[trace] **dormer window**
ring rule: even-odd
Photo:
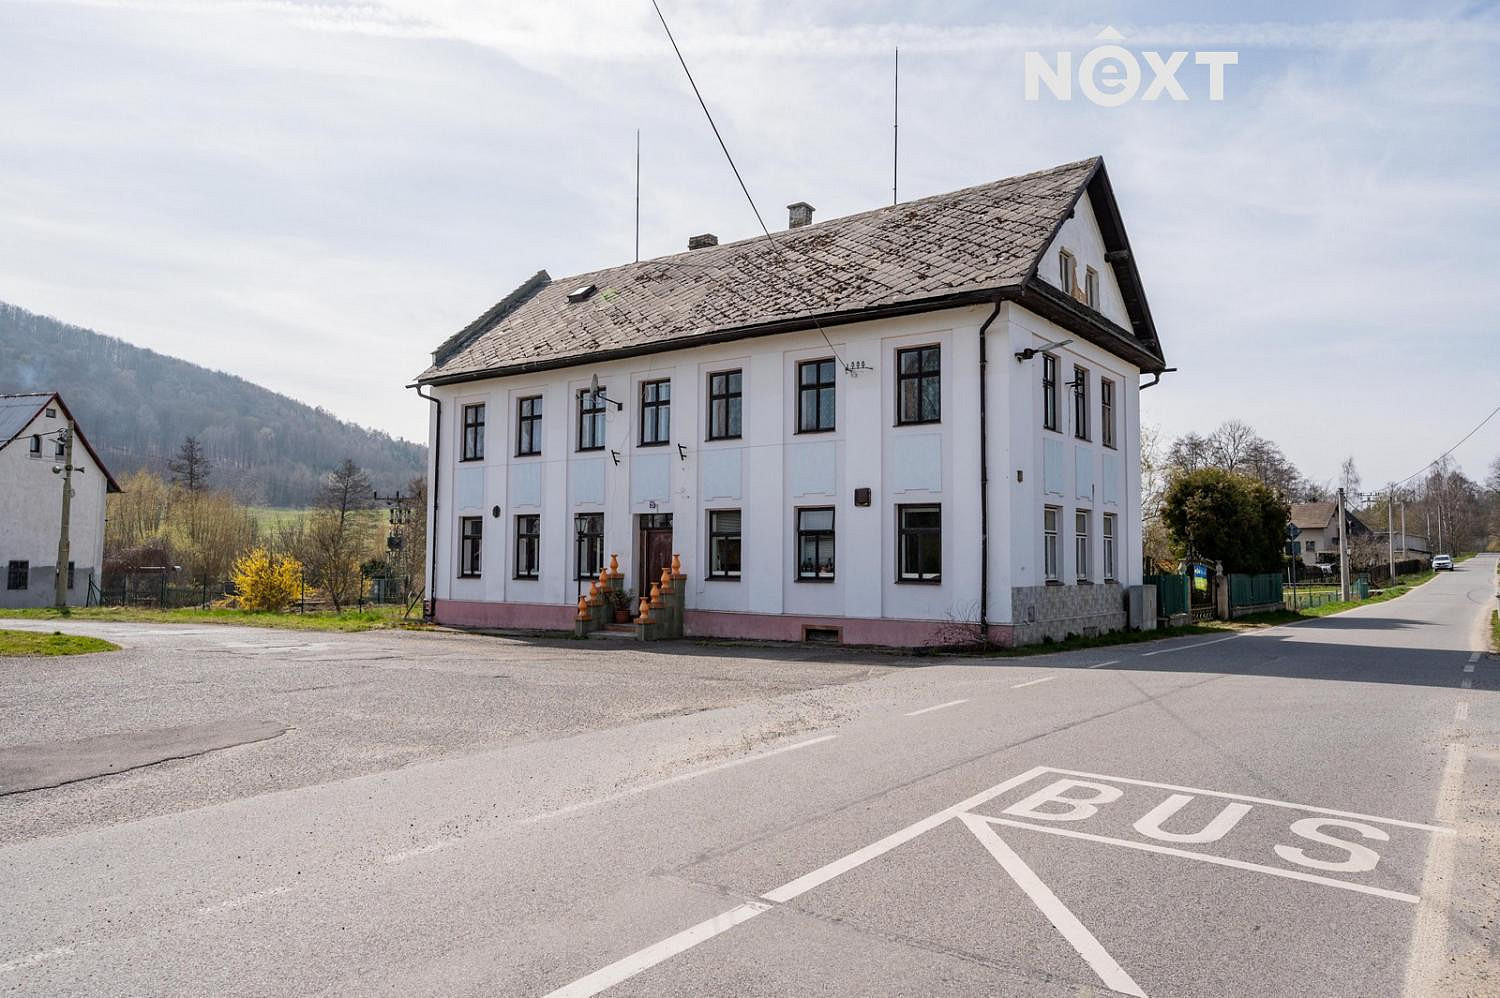
[[[1099,274],[1093,267],[1087,267],[1084,288],[1086,305],[1098,311],[1099,305]]]
[[[1059,252],[1059,282],[1064,293],[1072,296],[1077,283],[1076,274],[1076,261],[1072,254],[1065,249]]]

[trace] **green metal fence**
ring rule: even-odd
[[[1189,613],[1190,604],[1189,581],[1186,575],[1167,574],[1147,575],[1143,581],[1150,585],[1155,585],[1158,593],[1157,610],[1159,616],[1166,617]]]
[[[1283,579],[1279,572],[1252,575],[1246,574],[1230,574],[1228,577],[1230,589],[1230,609],[1252,606],[1278,605],[1283,602]]]

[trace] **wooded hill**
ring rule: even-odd
[[[161,473],[187,434],[197,437],[213,464],[211,487],[228,490],[244,504],[301,508],[313,503],[321,478],[347,457],[366,470],[374,487],[383,493],[406,488],[411,478],[425,472],[427,448],[340,420],[325,409],[309,406],[234,376],[128,344],[121,340],[0,303],[0,393],[59,390],[90,440],[117,479],[142,467]]]

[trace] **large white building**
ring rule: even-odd
[[[63,432],[73,418],[57,393],[0,395],[0,571],[5,572],[0,598],[3,608],[53,606],[62,510],[62,476],[53,471],[64,464]],[[67,566],[67,603],[80,606],[88,600],[90,581],[97,585],[101,579],[107,493],[121,490],[75,423],[70,521],[70,557]]]
[[[1002,644],[1123,627],[1129,587],[1142,583],[1138,399],[1142,375],[1160,376],[1163,356],[1103,161],[1094,159],[814,225],[806,203],[791,205],[790,227],[776,236],[718,246],[712,235],[692,238],[689,252],[554,281],[541,272],[438,348],[417,384],[431,405],[429,590],[436,619],[457,625],[568,628],[590,577],[614,554],[633,590],[656,578],[675,552],[687,577],[686,634],[905,645],[972,639],[981,627]]]

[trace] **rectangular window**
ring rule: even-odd
[[[1115,391],[1115,382],[1108,379],[1101,379],[1101,437],[1103,445],[1110,448],[1116,448]]]
[[[531,396],[517,399],[517,456],[540,455],[542,446],[542,425],[543,403],[542,396]]]
[[[70,591],[75,588],[75,563],[70,560],[67,566],[67,587]]]
[[[484,456],[484,434],[486,410],[485,403],[463,405],[462,410],[462,424],[463,434],[461,460],[466,461],[482,460]]]
[[[597,394],[585,389],[580,391],[578,397],[578,410],[579,416],[577,449],[581,451],[602,450],[605,445],[605,402],[601,397],[605,391],[602,386]]]
[[[1308,540],[1306,543],[1306,551],[1309,553],[1314,553],[1316,550],[1316,542],[1313,540]]]
[[[58,459],[63,459],[66,455],[66,443],[60,435],[54,442],[54,456]]]
[[[604,513],[579,513],[575,517],[575,578],[579,580],[589,580],[597,577],[604,564]]]
[[[1059,562],[1059,524],[1060,510],[1056,507],[1046,507],[1044,511],[1043,548],[1044,574],[1046,581],[1056,581],[1060,579]]]
[[[1060,286],[1065,293],[1072,296],[1077,282],[1076,277],[1076,262],[1072,254],[1065,250],[1059,252],[1059,272]]]
[[[835,576],[835,552],[834,509],[830,507],[797,509],[797,534],[798,580],[832,581]]]
[[[1075,365],[1072,384],[1074,407],[1074,434],[1077,439],[1090,440],[1089,383],[1089,373],[1087,369]]]
[[[1097,271],[1091,267],[1087,267],[1084,288],[1086,305],[1097,310],[1099,306],[1099,280]]]
[[[798,433],[831,431],[835,429],[836,411],[835,381],[836,373],[835,360],[829,359],[798,363]]]
[[[29,562],[12,560],[8,563],[7,584],[7,590],[25,590],[29,588]]]
[[[898,582],[941,582],[942,545],[941,506],[934,505],[901,505],[897,506],[898,552]]]
[[[49,407],[45,410],[46,418],[57,418],[57,412],[56,408]]]
[[[741,574],[741,512],[737,510],[713,510],[708,512],[709,549],[709,567],[708,578],[713,579],[738,579]]]
[[[670,404],[671,380],[655,380],[641,383],[640,444],[644,446],[665,445],[670,441]]]
[[[1090,570],[1090,512],[1078,509],[1075,513],[1075,576],[1077,581],[1082,582],[1090,581],[1092,577]]]
[[[42,438],[38,433],[31,436],[29,443],[29,454],[34,457],[40,457],[42,450]]]
[[[1116,532],[1117,516],[1113,514],[1103,514],[1101,529],[1103,552],[1103,576],[1106,581],[1116,581]]]
[[[711,373],[708,380],[709,396],[709,417],[708,440],[736,439],[742,437],[742,372],[738,370]]]
[[[460,553],[459,576],[463,578],[476,578],[480,576],[482,564],[482,540],[483,518],[477,517],[460,517]]]
[[[535,514],[528,514],[516,516],[515,567],[515,579],[535,579],[539,577],[540,527],[540,516]]]
[[[1056,431],[1059,427],[1058,370],[1058,360],[1054,355],[1042,354],[1043,407],[1043,425],[1045,429]]]
[[[935,345],[897,351],[897,425],[931,423],[940,421],[941,396],[940,347]]]

